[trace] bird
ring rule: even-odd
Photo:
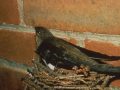
[[[36,52],[43,60],[45,64],[46,65],[50,67],[51,65],[51,69],[54,70],[54,68],[58,67],[62,68],[66,68],[68,69],[74,67],[72,66],[77,66],[79,67],[81,65],[88,66],[92,72],[93,71],[100,73],[116,75],[120,75],[120,66],[113,66],[105,63],[101,63],[97,62],[98,61],[91,58],[84,53],[74,45],[60,38],[56,37],[46,28],[41,26],[42,27],[35,27],[36,37],[37,35],[38,41],[38,45],[36,51]]]

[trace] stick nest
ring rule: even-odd
[[[90,72],[89,67],[81,65],[82,66],[78,67],[75,66],[70,70],[65,69],[61,68],[57,68],[53,71],[51,70],[47,67],[40,63],[39,61],[35,60],[34,61],[34,66],[32,71],[27,70],[29,71],[27,72],[30,73],[23,78],[23,82],[24,82],[26,86],[25,90],[111,90],[109,86],[108,88],[107,85],[109,81],[110,77],[111,78],[113,77],[105,74],[100,74],[96,72],[91,71]]]

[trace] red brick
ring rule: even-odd
[[[25,74],[19,72],[15,72],[15,71],[4,68],[1,68],[0,66],[0,90],[24,90],[25,85],[23,83],[21,80],[24,76],[25,77],[26,74]]]
[[[116,80],[112,82],[111,85],[120,87],[120,80]]]
[[[111,43],[106,42],[102,42],[90,40],[86,39],[85,42],[85,47],[90,50],[98,52],[111,56],[120,56],[120,46],[117,46]],[[106,63],[111,64],[115,66],[120,66],[120,60],[116,61],[111,61],[108,62]],[[120,88],[120,80],[116,80],[112,82],[112,85],[117,86],[119,86]]]
[[[20,22],[18,9],[17,0],[0,0],[0,23],[1,23],[5,22],[3,23],[15,24],[19,24],[19,22]]]
[[[120,10],[119,5],[120,7],[120,1],[118,0],[97,0],[98,1],[92,0],[68,0],[70,1],[62,0],[24,0],[25,21],[27,25],[44,26],[50,28],[52,28],[64,30],[69,30],[83,32],[91,32],[109,34],[120,34],[120,29],[119,31],[120,25]]]
[[[120,56],[120,46],[117,46],[111,43],[107,42],[103,42],[95,41],[87,39],[85,41],[85,47],[91,50],[92,50],[103,53],[104,54],[111,55],[116,56],[114,55]]]
[[[13,60],[19,63],[22,63],[31,65],[31,62],[35,55],[34,51],[35,49],[35,38],[33,33],[21,32],[14,31],[4,30],[0,30],[0,56],[3,57],[7,58],[9,60]]]
[[[86,39],[85,42],[85,47],[90,50],[102,53],[103,54],[105,54],[111,56],[120,56],[120,46],[117,46],[111,43],[106,42],[102,42],[90,40]],[[120,66],[120,61],[112,61],[108,63],[118,66]]]

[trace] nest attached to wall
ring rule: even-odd
[[[28,69],[29,74],[23,78],[23,81],[25,84],[26,85],[25,90],[111,90],[111,87],[107,87],[109,80],[113,77],[105,74],[100,74],[96,72],[91,71],[90,72],[89,67],[87,67],[82,65],[79,67],[74,66],[71,70],[69,70],[61,68],[57,68],[53,71],[48,68],[42,64],[42,63],[38,61],[40,60],[34,60],[34,66],[32,71],[29,71]]]

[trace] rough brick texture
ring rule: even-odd
[[[106,42],[102,42],[90,40],[85,40],[85,47],[90,50],[102,53],[103,54],[105,54],[111,56],[120,56],[120,46],[117,46],[113,44]],[[108,63],[115,65],[116,66],[120,66],[120,61],[112,61]]]
[[[2,30],[0,30],[0,56],[3,57],[7,58],[9,60],[13,60],[19,63],[22,63],[31,65],[31,62],[34,57],[35,43],[35,38],[33,33],[20,32],[16,31]]]
[[[0,81],[0,90],[24,90],[25,85],[22,83],[21,78],[22,78],[27,74],[25,74],[11,70],[4,68],[0,67],[0,78],[1,76]]]
[[[115,56],[120,56],[120,46],[117,46],[109,42],[106,42],[102,41],[104,42],[90,40],[88,39],[86,39],[85,42],[85,47],[91,50],[103,53],[104,54]]]
[[[102,53],[107,55],[114,56],[120,56],[120,46],[117,46],[113,44],[106,42],[102,42],[90,40],[86,39],[85,42],[85,47],[90,50]],[[118,61],[114,61],[106,62],[115,66],[120,66],[120,60],[116,60]],[[116,86],[120,86],[120,79],[118,80],[117,80],[113,82],[112,81],[112,85]]]
[[[4,23],[13,24],[19,24],[20,20],[19,19],[19,14],[18,9],[17,0],[0,0],[0,23]]]
[[[120,7],[120,1],[118,0],[79,0],[40,0],[24,0],[25,21],[27,25],[32,25],[36,26],[40,25],[51,28],[66,30],[70,30],[82,32],[93,32],[97,33],[114,34],[120,34],[120,29],[119,31],[120,25],[120,10],[119,5]]]
[[[3,23],[8,23],[4,24],[4,28],[8,24],[18,24],[22,21],[21,23],[25,21],[25,24],[33,26],[43,26],[50,29],[67,30],[73,31],[72,34],[75,31],[79,32],[88,32],[102,34],[106,34],[106,38],[108,33],[109,34],[120,35],[120,29],[119,31],[120,26],[120,1],[118,0],[22,0],[18,2],[17,4],[17,0],[0,0],[0,24]],[[20,32],[20,30],[15,30],[17,31],[10,30],[0,29],[0,57],[3,57],[8,59],[9,60],[13,60],[19,63],[21,63],[31,65],[31,62],[35,55],[34,51],[35,49],[35,40],[34,33],[26,32]],[[0,80],[0,90],[23,90],[23,86],[21,82],[20,81],[21,76],[22,78],[22,74],[12,70],[0,68]],[[99,52],[105,54],[115,56],[115,55],[120,56],[120,46],[117,46],[108,42],[100,42],[86,39],[85,42],[85,47],[88,49]],[[80,40],[76,40],[76,35],[74,38],[74,35],[68,39],[67,37],[58,37],[64,39],[74,44],[78,44],[81,39],[83,45],[85,36],[81,33],[81,37]],[[111,61],[113,62],[108,63],[116,66],[120,66],[120,61]],[[120,86],[120,80],[118,80],[113,82],[113,86],[114,85]],[[24,13],[22,10],[22,1],[25,3],[23,3]],[[22,18],[22,14],[24,14],[24,19]],[[21,6],[21,8],[17,7]],[[14,27],[13,25],[12,28]],[[20,19],[21,16],[21,20]]]

